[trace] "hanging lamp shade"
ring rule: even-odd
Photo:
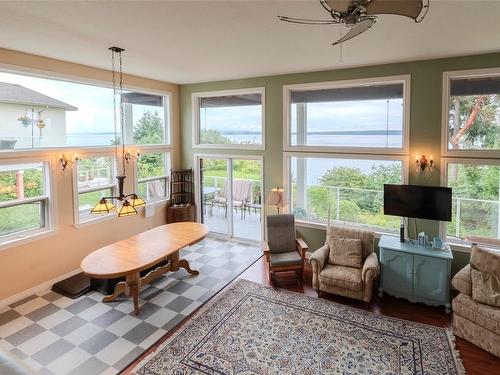
[[[118,213],[118,217],[122,217],[136,215],[138,214],[137,210],[127,201],[129,200],[125,200],[123,203],[121,208]]]
[[[108,202],[106,198],[101,198],[99,202],[92,208],[91,213],[92,214],[106,214],[114,210],[116,208],[115,207],[112,203]]]
[[[135,208],[145,206],[146,203],[145,202],[142,198],[139,197],[135,194],[134,193],[131,197],[131,206]]]

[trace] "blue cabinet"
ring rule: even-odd
[[[409,242],[401,243],[397,237],[383,235],[379,241],[381,272],[381,280],[379,290],[380,297],[385,292],[393,296],[407,299],[412,302],[420,302],[430,305],[444,305],[447,312],[450,312],[450,294],[451,262],[453,258],[451,251],[436,250],[428,246],[420,246]]]

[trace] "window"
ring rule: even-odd
[[[196,93],[192,96],[194,132],[194,144],[206,147],[240,147],[264,149],[264,88],[224,91],[212,93]]]
[[[474,152],[490,153],[494,151],[500,151],[500,71],[481,71],[477,72],[449,73],[444,74],[445,88],[445,104],[447,109],[445,121],[445,154],[467,155],[460,151],[466,150],[470,156]]]
[[[396,217],[383,215],[383,187],[384,183],[400,184],[404,182],[403,160],[391,160],[385,159],[373,160],[331,155],[311,155],[305,156],[287,156],[289,172],[288,181],[288,191],[290,195],[290,211],[296,216],[297,220],[315,223],[326,223],[328,218],[328,209],[332,221],[361,224],[387,231],[396,231],[400,224],[400,220]]]
[[[50,229],[49,212],[49,192],[48,165],[44,162],[39,162],[35,163],[7,164],[0,165],[0,243],[5,243],[26,237],[46,231]]]
[[[90,214],[90,211],[101,197],[114,196],[115,180],[114,176],[115,166],[114,158],[109,156],[101,156],[99,157],[81,158],[76,165],[76,179],[75,186],[77,186],[77,192],[75,206],[75,221],[77,224],[93,220],[100,217]]]
[[[378,149],[385,152],[400,153],[407,151],[408,116],[409,98],[409,76],[383,78],[372,80],[356,80],[345,82],[337,82],[284,86],[284,93],[286,113],[285,120],[285,148],[292,149],[303,149],[312,148],[332,151],[344,149],[349,149],[355,152],[360,152],[364,149]]]
[[[137,194],[148,202],[153,202],[163,200],[167,198],[169,194],[170,153],[160,152],[158,153],[152,153],[142,154],[137,161],[137,171],[138,183]]]
[[[0,72],[0,150],[19,149],[33,149],[51,147],[62,147],[111,146],[120,138],[115,133],[113,118],[113,93],[112,88],[4,72]],[[169,144],[169,96],[125,90],[123,96],[125,140],[127,144]]]
[[[486,160],[451,160],[446,162],[446,185],[452,188],[452,221],[446,224],[446,238],[452,242],[499,244],[500,236],[500,196],[499,192],[500,184],[500,165]]]

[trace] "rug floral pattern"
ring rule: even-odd
[[[138,365],[132,373],[141,375],[174,374],[420,374],[463,374],[464,370],[452,345],[452,337],[445,329],[387,317],[324,300],[282,290],[269,288],[246,280],[238,280],[228,289],[201,309],[178,331]]]

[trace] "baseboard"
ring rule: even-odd
[[[64,274],[33,287],[29,289],[8,297],[0,301],[0,308],[11,304],[21,300],[32,295],[48,289],[54,284],[65,279],[75,275],[81,272],[79,268]]]

